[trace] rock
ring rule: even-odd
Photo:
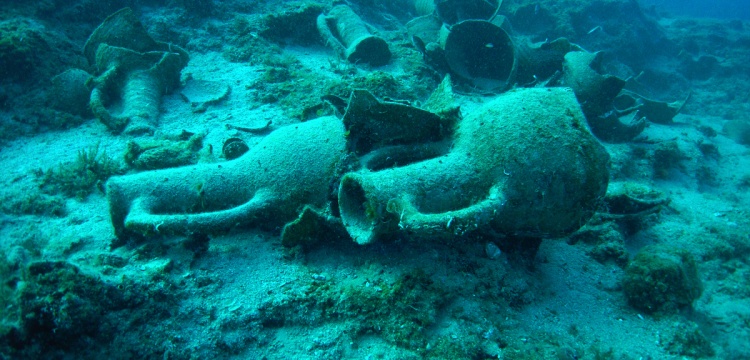
[[[626,269],[626,273],[623,283],[623,289],[630,305],[639,310],[649,313],[674,313],[682,308],[689,307],[701,295],[703,288],[699,278],[695,260],[689,252],[683,249],[662,245],[653,245],[642,248]]]

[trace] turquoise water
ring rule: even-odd
[[[706,1],[702,0],[682,1],[670,1],[644,0],[639,3],[645,7],[653,6],[659,11],[667,11],[680,16],[688,16],[705,18],[746,19],[750,16],[750,2],[744,0],[728,1]]]
[[[750,28],[747,3],[595,1],[354,1],[343,3],[308,1],[65,1],[33,3],[0,2],[0,319],[0,357],[10,359],[107,358],[384,359],[750,359],[750,238],[749,233],[750,145]]]

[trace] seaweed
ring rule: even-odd
[[[673,338],[664,345],[666,349],[670,354],[680,355],[692,358],[698,358],[711,357],[716,355],[715,351],[712,346],[710,340],[708,340],[696,323],[688,321],[686,322],[679,322],[675,324]]]
[[[679,147],[676,141],[670,141],[659,144],[653,153],[653,162],[654,178],[659,179],[665,179],[669,178],[671,170],[675,169],[684,170],[684,166],[680,163],[684,160],[689,159]]]
[[[194,134],[183,130],[180,134],[168,135],[141,141],[128,140],[126,151],[124,155],[124,160],[128,167],[134,168],[140,170],[150,170],[177,167],[197,163],[199,155],[198,152],[202,148],[205,133]]]
[[[21,18],[0,22],[0,66],[3,70],[0,74],[0,80],[26,81],[32,79],[43,65],[44,53],[50,50],[50,46],[44,38],[39,26],[33,21],[28,19]]]
[[[156,340],[162,338],[165,324],[162,320],[171,314],[168,309],[174,308],[175,294],[170,290],[175,288],[162,273],[166,268],[142,272],[149,280],[137,279],[123,272],[118,281],[108,280],[98,273],[92,273],[68,261],[35,261],[19,266],[9,265],[2,260],[4,255],[0,249],[0,275],[7,276],[7,282],[0,285],[0,303],[5,311],[0,317],[0,353],[2,358],[81,358],[80,353],[87,354],[84,358],[129,358],[134,353],[144,354],[146,358],[162,358],[164,349],[139,332],[125,330],[133,327],[140,329],[144,326],[149,328],[146,332],[150,333],[157,332]],[[114,272],[125,266],[126,260],[110,254],[100,254],[95,261]],[[111,341],[117,341],[114,349]]]
[[[737,183],[737,188],[741,190],[745,190],[750,189],[750,174],[745,174],[741,176],[740,177]]]
[[[282,53],[281,47],[258,34],[262,29],[262,21],[250,21],[245,17],[237,16],[228,22],[228,30],[227,45],[223,53],[223,57],[228,61],[238,63],[248,62],[252,65],[263,64],[268,57],[277,56]]]
[[[650,245],[640,250],[633,260],[626,269],[624,278],[622,282],[623,291],[630,305],[639,310],[651,314],[665,315],[677,313],[681,308],[690,308],[695,300],[699,298],[703,290],[696,263],[692,255],[684,249],[666,245]]]
[[[65,201],[60,195],[51,195],[36,191],[31,191],[18,194],[7,194],[0,197],[0,212],[11,215],[36,215],[60,217],[65,216],[67,212],[65,206]]]
[[[282,302],[280,307],[278,303],[266,303],[259,308],[263,327],[272,328],[296,324],[319,324],[330,320],[357,319],[348,325],[347,332],[356,338],[376,333],[389,343],[406,348],[424,348],[427,343],[427,329],[436,322],[438,311],[444,307],[448,300],[446,291],[433,282],[426,273],[418,269],[401,275],[391,285],[384,281],[370,280],[363,286],[338,284],[334,281],[312,280],[303,293],[294,295]]]
[[[120,163],[107,155],[105,151],[100,151],[99,142],[91,147],[79,150],[75,162],[61,164],[56,168],[44,171],[39,169],[34,172],[41,180],[40,187],[43,192],[50,194],[62,194],[82,200],[92,193],[95,187],[102,190],[104,182],[111,176],[124,173]]]
[[[695,171],[695,177],[700,189],[707,188],[720,186],[720,181],[716,174],[716,170],[711,167],[703,165],[698,167]]]

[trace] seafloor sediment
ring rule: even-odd
[[[346,98],[353,89],[365,89],[381,99],[402,100],[420,107],[450,71],[426,56],[405,25],[418,15],[411,1],[350,1],[349,5],[390,48],[391,58],[383,67],[345,60],[323,42],[316,28],[316,17],[332,8],[330,2],[172,0],[55,1],[0,3],[0,310],[0,358],[51,358],[450,359],[750,359],[750,194],[750,22],[679,17],[626,0],[566,1],[503,1],[498,13],[507,18],[514,39],[541,44],[562,37],[590,52],[601,51],[601,71],[628,80],[628,88],[650,99],[667,102],[688,100],[669,122],[648,122],[640,134],[602,143],[610,156],[610,195],[587,224],[564,239],[461,235],[447,241],[418,241],[400,236],[366,245],[355,244],[341,229],[323,227],[305,243],[281,244],[279,227],[243,227],[218,235],[116,237],[105,192],[108,177],[145,172],[157,168],[222,163],[243,147],[221,151],[226,139],[239,139],[251,149],[272,130],[336,112],[320,101],[323,94]],[[102,69],[90,63],[83,50],[85,42],[103,20],[123,7],[129,7],[156,41],[179,46],[191,55],[180,74],[181,86],[165,89],[152,136],[122,134],[100,122],[76,94],[90,91],[55,77],[71,68],[100,76]],[[466,116],[498,96],[499,90],[487,91],[456,79],[454,99]],[[545,79],[534,78],[516,86],[543,87]]]

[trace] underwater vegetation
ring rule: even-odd
[[[23,214],[30,215],[62,216],[66,215],[65,201],[62,196],[54,195],[50,195],[40,191],[29,192],[14,194],[5,194],[2,199],[3,204],[1,211],[6,214],[12,214],[19,215]]]
[[[416,269],[413,273],[403,274],[391,284],[376,282],[370,283],[363,287],[358,284],[338,285],[324,279],[310,283],[299,297],[293,297],[287,300],[283,306],[260,307],[259,311],[264,320],[264,326],[278,327],[299,322],[309,325],[321,321],[343,321],[348,324],[345,331],[354,338],[371,334],[381,334],[387,341],[410,348],[422,348],[427,344],[426,331],[435,323],[438,311],[448,300],[443,290],[435,286],[430,277]]]
[[[38,25],[29,20],[7,20],[0,23],[0,66],[3,70],[0,74],[3,80],[7,79],[25,81],[33,77],[37,68],[45,65],[44,55],[51,49],[48,44],[40,33]]]
[[[134,279],[125,277],[115,282],[106,280],[66,261],[42,261],[31,262],[13,270],[5,261],[1,262],[3,274],[7,277],[0,294],[0,301],[5,310],[0,327],[0,342],[6,353],[28,358],[52,356],[84,347],[89,349],[91,356],[102,356],[108,351],[105,347],[91,346],[97,344],[119,343],[135,353],[140,346],[144,349],[154,345],[145,340],[114,338],[133,324],[168,318],[168,305],[175,296],[161,284],[155,287],[144,286]],[[128,261],[116,256],[101,257],[96,260],[101,266],[112,268],[122,268]],[[123,314],[129,319],[124,322]],[[125,356],[127,351],[117,356]]]
[[[138,141],[128,141],[126,151],[123,157],[126,164],[130,167],[141,170],[149,170],[181,166],[196,163],[199,157],[198,152],[202,147],[205,134],[194,134],[183,130],[182,133],[170,136],[164,136],[157,138]]]
[[[45,170],[39,169],[35,171],[35,175],[39,178],[41,191],[50,194],[61,194],[83,200],[93,191],[97,189],[102,190],[107,179],[114,175],[124,173],[120,162],[107,155],[106,151],[100,151],[100,146],[97,144],[91,147],[78,150],[76,160],[70,163],[61,164],[56,167]]]
[[[623,289],[630,304],[640,310],[650,313],[673,313],[684,307],[690,307],[694,301],[700,297],[703,287],[699,278],[695,261],[690,253],[682,249],[663,246],[650,246],[642,249],[627,266],[623,283]]]

